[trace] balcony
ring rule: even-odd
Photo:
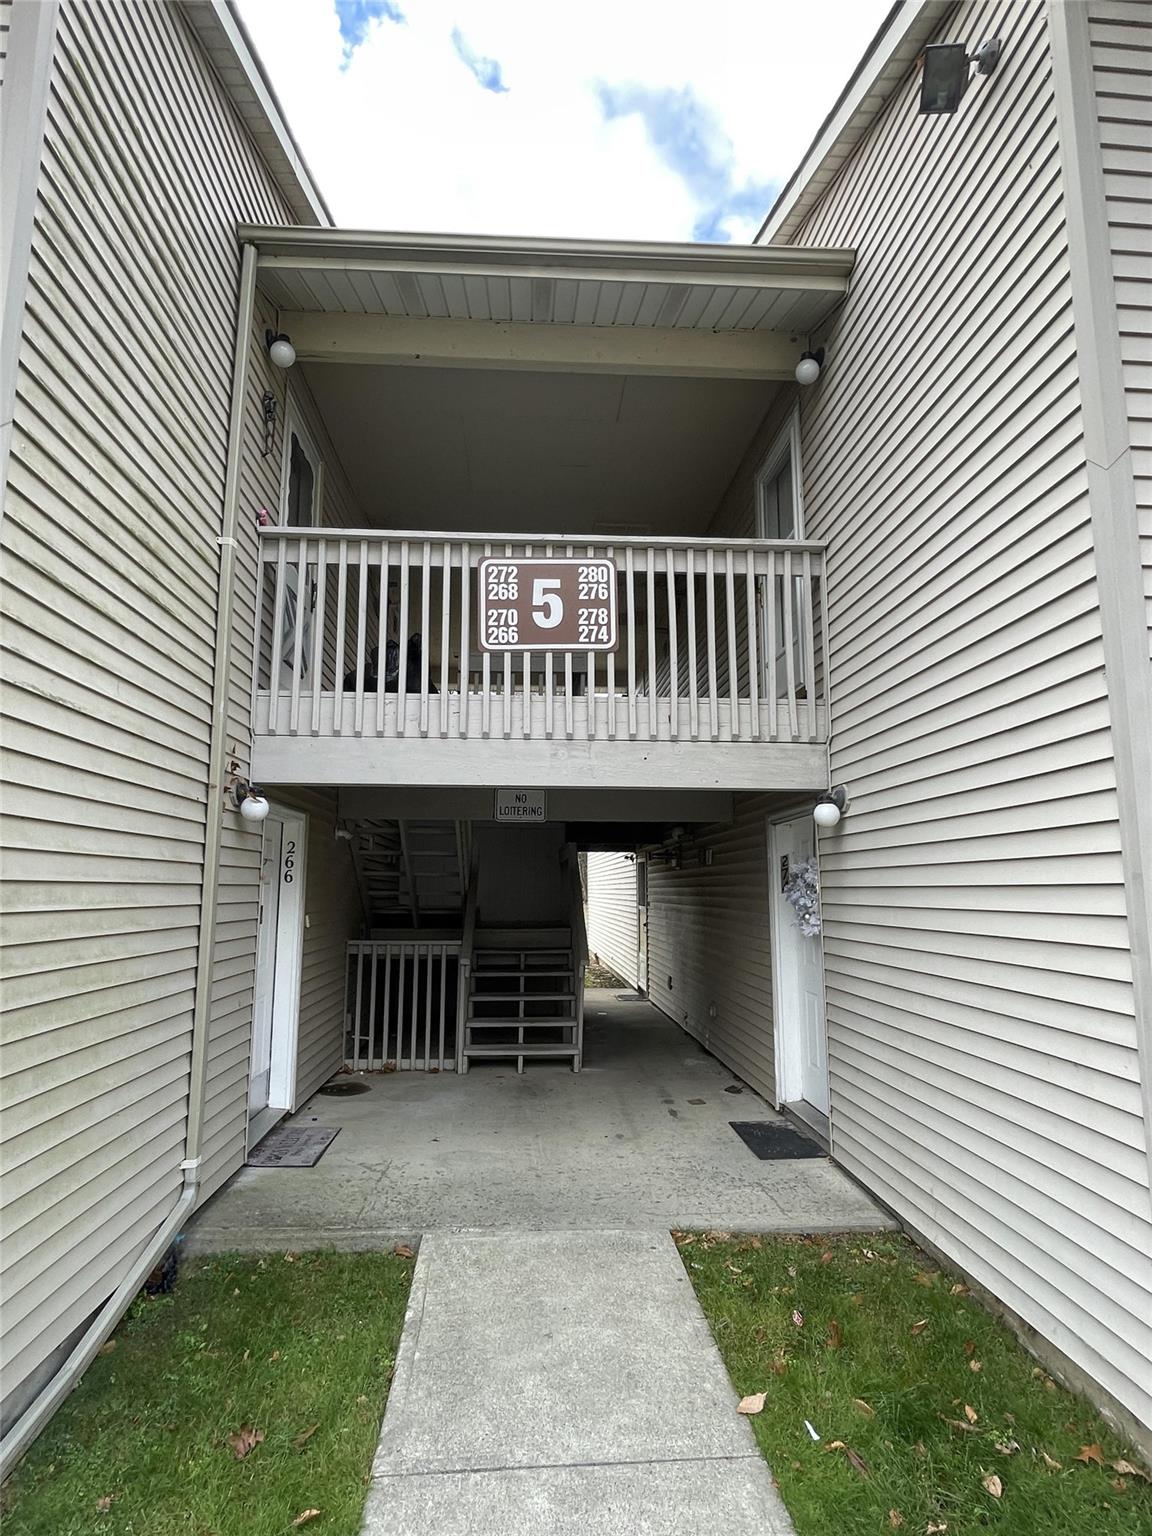
[[[261,782],[354,785],[501,785],[811,790],[826,783],[827,717],[823,546],[811,543],[710,539],[618,539],[608,542],[359,529],[269,527],[261,530],[253,773]],[[619,642],[616,653],[537,651],[480,652],[477,642],[477,567],[491,556],[508,559],[565,557],[615,562]]]

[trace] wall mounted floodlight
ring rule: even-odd
[[[970,56],[965,43],[934,44],[924,47],[923,66],[919,112],[923,115],[952,115],[957,111],[970,79],[969,65],[975,62],[978,75],[991,75],[999,60],[1003,44],[999,38],[985,40]]]
[[[270,809],[269,801],[260,789],[246,782],[239,782],[232,787],[232,798],[243,819],[256,823],[261,822],[268,816]]]
[[[848,807],[849,799],[845,786],[835,786],[819,797],[813,811],[813,819],[818,827],[829,828],[837,826]]]
[[[287,369],[293,366],[296,360],[296,352],[287,334],[267,329],[265,335],[266,346],[271,362],[276,366],[282,369]]]
[[[797,364],[795,370],[796,381],[803,386],[808,386],[815,383],[819,377],[826,353],[822,347],[814,350],[806,350]]]

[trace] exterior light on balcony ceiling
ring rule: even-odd
[[[964,43],[932,44],[924,49],[919,113],[923,115],[951,115],[956,112],[970,79],[969,65],[975,62],[977,74],[991,75],[999,60],[1002,44],[998,37],[984,41],[970,56]]]
[[[803,386],[808,386],[815,383],[820,375],[825,355],[823,347],[815,350],[806,350],[797,364],[795,370],[796,381]]]
[[[235,785],[232,792],[235,804],[244,820],[255,823],[261,822],[269,815],[270,803],[260,789],[248,783],[241,782]]]
[[[287,369],[293,366],[296,360],[296,352],[287,334],[267,329],[265,335],[266,346],[271,361],[274,365],[282,369]]]
[[[847,809],[849,801],[845,786],[835,786],[819,797],[813,811],[813,819],[818,827],[829,828],[837,826]]]

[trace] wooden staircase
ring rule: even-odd
[[[471,1062],[486,1059],[516,1060],[517,1072],[523,1073],[525,1060],[569,1059],[575,1072],[581,1069],[584,981],[582,962],[569,927],[476,929],[457,1068],[466,1073]]]

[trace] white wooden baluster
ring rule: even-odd
[[[357,622],[355,637],[355,654],[356,682],[354,728],[356,735],[363,735],[365,698],[365,678],[367,662],[368,638],[367,607],[369,563],[369,547],[367,539],[361,539],[359,547]]]
[[[318,540],[316,584],[316,601],[313,619],[311,670],[311,689],[310,733],[314,736],[319,736],[323,687],[323,670],[326,628],[326,596],[328,549],[328,539],[323,537]]]
[[[404,736],[406,731],[407,671],[410,593],[409,589],[410,571],[410,541],[402,540],[400,550],[399,632],[398,638],[399,656],[397,686],[397,736]]]
[[[371,961],[367,1029],[368,1041],[367,1061],[369,1070],[377,1070],[377,1065],[373,1027],[376,1013],[377,988],[379,965],[379,948],[373,942],[370,947],[371,951]]]
[[[485,739],[489,738],[491,726],[491,654],[485,649],[482,659],[482,734]],[[487,597],[482,588],[478,593],[478,600],[480,611],[480,625],[483,632]],[[492,547],[489,542],[484,545],[484,558],[491,556]]]
[[[567,739],[571,740],[574,733],[573,665],[573,654],[570,648],[564,652],[565,680],[565,727]],[[572,558],[574,554],[574,549],[573,545],[568,545],[565,554],[566,558]]]
[[[746,651],[752,740],[759,740],[761,735],[759,695],[759,660],[756,592],[755,577],[755,552],[747,548],[744,552],[746,604]]]
[[[607,727],[609,740],[615,740],[617,726],[616,709],[616,661],[615,652],[608,652],[606,658]],[[619,579],[617,574],[617,611],[618,623],[621,605],[620,598]],[[608,559],[615,559],[615,548],[609,545],[606,552]]]
[[[734,551],[729,547],[725,553],[725,603],[727,631],[728,692],[730,711],[730,732],[732,739],[741,739],[739,670],[737,650],[735,586],[734,575]]]
[[[665,561],[669,631],[669,687],[671,707],[670,720],[671,740],[679,740],[679,655],[676,590],[675,585],[675,552],[668,547],[665,551]]]
[[[716,615],[715,606],[715,550],[710,546],[706,552],[706,628],[705,639],[708,676],[710,733],[713,741],[719,738]]]
[[[273,612],[273,624],[271,640],[272,650],[269,678],[270,693],[268,727],[269,734],[275,735],[278,729],[280,696],[282,677],[282,660],[284,645],[284,614],[285,610],[287,541],[280,537],[277,542]]]
[[[299,728],[301,696],[301,675],[304,669],[304,657],[303,640],[311,598],[308,565],[308,540],[304,537],[298,537],[296,551],[296,609],[292,651],[292,669],[289,729],[291,734],[297,734]]]
[[[545,682],[545,734],[547,739],[552,740],[554,732],[554,657],[552,651],[545,651],[544,656]],[[553,549],[551,545],[545,545],[545,558],[551,558],[553,554]]]
[[[697,639],[695,550],[689,546],[686,551],[686,589],[687,605],[686,626],[688,645],[689,695],[689,721],[691,740],[697,741],[699,733],[698,666]]]
[[[812,554],[804,550],[802,557],[801,611],[796,618],[803,634],[804,650],[804,679],[806,728],[805,737],[810,741],[815,740],[815,700],[816,694],[814,640],[813,628],[814,616],[812,569]]]
[[[637,719],[636,632],[634,569],[634,547],[629,544],[626,548],[627,637],[628,697],[628,725],[630,739],[636,739],[638,724]]]
[[[361,1046],[362,1031],[364,1022],[362,1006],[364,957],[364,945],[357,947],[354,1017],[354,1028],[355,1050],[354,1070],[359,1071],[363,1070],[363,1058]]]
[[[407,954],[409,946],[402,943],[397,948],[398,971],[397,1028],[397,1050],[396,1065],[399,1070],[405,1069],[405,1054],[406,1036],[409,1053],[412,1051],[412,1037],[415,1027],[414,1017],[411,1030],[406,1030],[407,1000]],[[410,1053],[407,1059],[407,1070],[411,1069],[412,1062]]]
[[[447,737],[448,725],[450,625],[451,565],[451,544],[446,540],[442,547],[441,605],[441,633],[440,642],[441,650],[438,721],[440,738]]]
[[[446,945],[441,945],[439,953],[439,992],[438,1015],[438,1047],[436,1060],[439,1071],[444,1071],[446,1011],[447,967],[448,950]]]
[[[346,540],[340,540],[337,593],[333,731],[339,735],[343,728],[343,703],[347,614],[348,545]]]
[[[391,996],[392,946],[388,945],[385,950],[384,996],[385,1000],[382,1023],[382,1066],[391,1060],[399,1066],[399,1051],[392,1052],[392,1019]]]
[[[378,644],[376,706],[377,722],[376,727],[377,735],[383,736],[385,728],[387,652],[389,609],[389,583],[390,561],[388,540],[383,540],[379,548],[379,562],[380,566],[377,629]]]
[[[504,651],[502,716],[502,733],[505,739],[510,739],[512,726],[511,714],[513,683],[513,664],[511,651]],[[509,543],[505,548],[505,557],[510,560],[513,556],[513,546]]]
[[[646,573],[647,629],[647,675],[649,739],[658,740],[659,728],[657,713],[656,643],[656,598],[655,575],[655,550],[650,547],[645,551]]]
[[[432,1022],[433,950],[432,944],[426,944],[421,947],[421,953],[416,966],[418,976],[420,961],[423,962],[425,977],[425,1011],[424,1034],[423,1069],[427,1073],[430,1062]]]
[[[471,657],[470,608],[472,580],[472,564],[470,546],[466,541],[461,547],[461,601],[459,635],[459,689],[460,693],[458,734],[464,738],[469,732],[469,712]]]
[[[770,550],[766,552],[767,574],[763,579],[766,611],[763,640],[765,685],[768,691],[769,709],[769,740],[775,740],[778,735],[778,708],[779,680],[777,674],[776,650],[777,624],[776,595],[777,571],[776,550]]]
[[[584,691],[586,704],[585,731],[585,739],[595,739],[599,735],[596,708],[596,653],[590,650],[586,656],[586,670]],[[589,544],[586,548],[586,557],[591,561],[595,556],[595,547]]]
[[[424,541],[421,575],[420,717],[420,732],[422,736],[428,736],[429,726],[430,637],[429,633],[431,589],[431,541]]]
[[[784,550],[783,611],[784,652],[789,731],[793,740],[797,739],[798,731],[795,664],[796,660],[795,647],[796,638],[793,584],[794,580],[791,549]]]

